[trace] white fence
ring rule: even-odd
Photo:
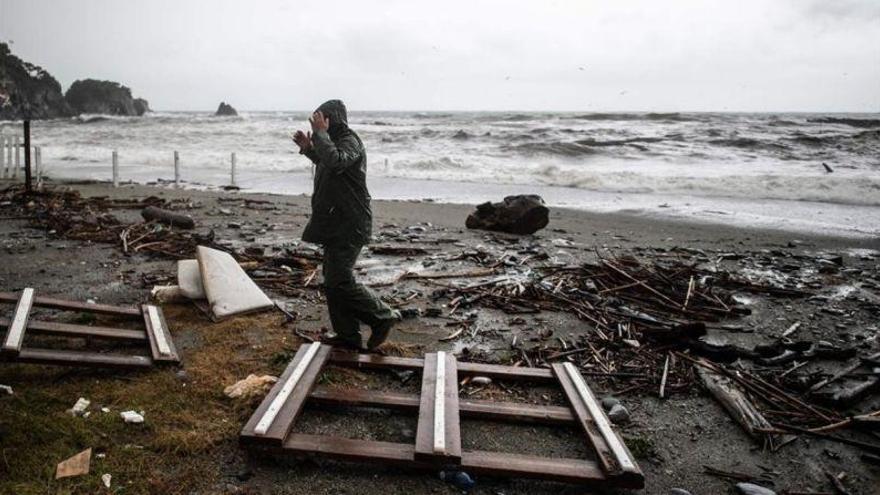
[[[20,178],[23,180],[25,175],[24,168],[24,148],[21,136],[17,135],[0,135],[0,178],[16,180]],[[33,177],[37,184],[41,183],[43,178],[42,157],[41,148],[38,146],[32,146],[32,165]]]

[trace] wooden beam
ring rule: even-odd
[[[249,442],[280,446],[290,431],[325,364],[329,358],[331,347],[317,342],[302,345],[284,372],[246,424],[240,435],[240,440],[245,443]]]
[[[8,327],[2,348],[3,352],[8,354],[15,355],[20,353],[29,316],[34,300],[34,288],[25,288],[21,293],[14,311],[12,320]]]
[[[31,333],[40,334],[57,335],[67,337],[89,337],[131,341],[143,341],[147,340],[146,332],[142,330],[138,330],[96,326],[91,326],[33,320],[29,320],[27,324],[27,331]],[[9,326],[10,320],[6,318],[0,318],[0,327]]]
[[[555,380],[552,370],[544,368],[516,367],[478,363],[458,362],[457,367],[459,376],[485,376],[495,379],[499,379],[523,381],[536,381],[551,382]],[[424,360],[417,358],[404,358],[334,351],[331,356],[331,362],[341,366],[369,369],[382,369],[393,368],[420,371],[424,366]]]
[[[644,481],[620,479],[608,480],[596,463],[587,460],[552,458],[492,452],[471,451],[462,453],[461,469],[476,475],[531,478],[588,485],[614,486],[637,489],[644,487]],[[370,462],[386,466],[392,466],[422,470],[436,470],[436,465],[415,460],[414,445],[407,444],[294,433],[287,438],[283,445],[283,451],[300,454],[315,454],[343,461]]]
[[[535,405],[524,403],[510,403],[476,399],[459,399],[460,417],[503,421],[550,424],[573,424],[575,419],[569,407]],[[395,410],[407,413],[418,413],[420,402],[419,395],[382,391],[373,391],[354,389],[336,390],[318,387],[312,393],[309,399],[309,404],[313,403],[330,406],[369,407]]]
[[[141,308],[86,303],[70,301],[47,297],[34,297],[33,306],[62,310],[78,311],[136,318],[140,319],[142,316]],[[0,303],[17,303],[18,297],[15,293],[5,292],[0,292]]]
[[[624,443],[613,429],[610,422],[601,406],[595,398],[583,378],[573,364],[567,362],[562,364],[558,363],[551,365],[587,437],[588,443],[596,453],[600,465],[607,476],[635,480],[644,478]]]
[[[443,464],[458,464],[461,459],[461,449],[456,361],[453,355],[442,352],[427,354],[425,358],[417,429],[415,443],[415,460]]]
[[[143,368],[153,366],[153,361],[149,356],[133,355],[105,354],[92,352],[25,348],[21,350],[19,354],[10,360],[16,362],[41,364],[97,367],[126,368]]]
[[[142,309],[146,331],[154,361],[160,363],[179,362],[179,358],[163,315],[160,308],[153,305],[143,304]]]

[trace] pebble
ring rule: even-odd
[[[776,492],[762,486],[750,483],[741,482],[735,485],[738,493],[742,495],[776,495]]]
[[[483,376],[476,376],[471,379],[470,383],[474,385],[488,385],[492,383],[492,382],[491,378]]]
[[[134,411],[125,411],[120,414],[125,423],[133,424],[137,424],[144,423],[144,418],[142,414]]]
[[[614,406],[620,404],[620,401],[616,398],[612,396],[606,396],[601,401],[602,405],[606,412],[611,410]]]
[[[623,405],[619,404],[615,404],[608,413],[608,416],[611,421],[616,424],[625,424],[629,422],[630,418],[629,412]]]
[[[669,495],[692,495],[689,491],[679,488],[673,488],[669,491]]]

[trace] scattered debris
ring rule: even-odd
[[[91,403],[90,401],[84,398],[80,397],[76,402],[72,408],[67,411],[70,414],[74,416],[79,417],[83,416]]]
[[[250,374],[244,379],[240,380],[234,384],[226,387],[223,393],[230,398],[245,398],[255,396],[263,396],[279,378],[269,375],[258,376],[254,374]]]
[[[0,384],[0,392],[4,392],[8,395],[13,395],[13,390],[11,386],[5,385]]]
[[[104,473],[101,477],[102,482],[105,487],[105,488],[110,489],[111,485],[112,475],[108,473]]]
[[[184,229],[191,229],[195,228],[195,223],[192,217],[167,210],[154,206],[148,206],[141,211],[141,216],[148,222],[153,221]]]
[[[59,463],[56,468],[55,480],[68,477],[84,475],[89,473],[92,449],[89,448]]]
[[[130,424],[140,424],[144,423],[145,419],[144,420],[143,412],[139,413],[132,410],[119,413],[125,423]]]

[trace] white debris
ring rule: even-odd
[[[111,486],[112,475],[108,473],[106,473],[101,476],[101,479],[105,487],[109,489]]]
[[[84,398],[80,397],[77,401],[72,408],[67,411],[70,414],[74,416],[84,416],[88,407],[91,403],[90,401]]]
[[[13,395],[13,390],[11,386],[5,385],[0,385],[0,392],[4,392],[9,395]]]
[[[143,412],[139,413],[135,411],[131,410],[129,411],[125,411],[120,414],[125,423],[134,424],[140,424],[144,422]]]
[[[269,375],[258,376],[254,374],[250,374],[244,379],[240,380],[234,384],[226,387],[224,390],[224,394],[231,398],[246,397],[265,394],[279,378]]]
[[[488,385],[492,383],[492,382],[491,378],[483,376],[474,376],[470,381],[471,384],[478,385]]]
[[[109,413],[110,411],[111,410],[107,407],[102,407],[101,410],[104,413]]]

